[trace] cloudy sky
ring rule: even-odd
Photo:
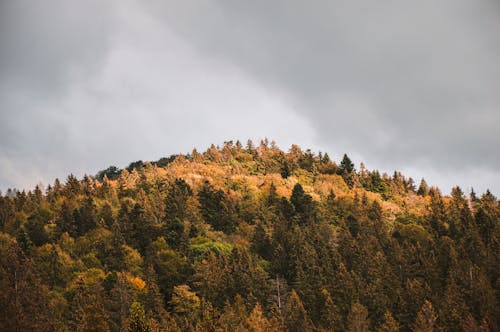
[[[368,168],[391,172],[396,169],[418,180],[423,177],[446,192],[455,184],[481,192],[488,188],[500,195],[500,2],[496,0],[450,0],[268,1],[210,0],[188,1],[91,0],[81,1],[55,0],[1,0],[0,5],[0,190],[10,187],[29,188],[40,182],[47,184],[71,174],[92,174],[111,165],[123,167],[136,160],[154,160],[174,153],[189,152],[194,146],[203,151],[211,143],[219,144],[227,140],[269,138],[286,150],[293,142],[305,148],[326,151],[336,160],[346,151],[358,165],[363,160]]]

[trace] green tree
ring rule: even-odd
[[[38,209],[38,211],[33,214],[28,218],[28,222],[25,225],[26,230],[33,244],[37,246],[41,246],[49,241],[49,236],[45,230],[45,226],[52,217],[52,215],[50,211],[46,209]]]
[[[292,194],[289,201],[293,204],[295,211],[298,215],[299,219],[302,224],[306,224],[314,222],[315,216],[315,205],[310,195],[306,194],[302,186],[298,182],[292,190]]]
[[[260,222],[258,223],[255,228],[254,234],[252,238],[251,245],[251,249],[261,257],[267,260],[270,260],[272,255],[272,249],[271,240],[264,229]]]
[[[351,160],[347,155],[348,154],[344,154],[340,164],[339,167],[339,171],[341,175],[345,173],[344,172],[349,174],[355,171],[354,166],[354,165]]]
[[[133,302],[130,308],[128,328],[128,332],[152,332],[152,329],[150,323],[147,318],[145,313],[144,308],[139,302]]]
[[[212,226],[215,231],[222,231],[226,233],[231,233],[235,231],[237,224],[231,209],[231,205],[228,203],[222,190],[217,190],[206,180],[199,192],[198,197],[200,204],[200,211],[205,221]]]
[[[174,287],[172,297],[169,303],[173,308],[174,312],[179,315],[186,315],[194,313],[200,306],[200,300],[196,294],[197,293],[192,292],[189,286],[184,284],[185,285],[179,285]]]
[[[429,190],[430,190],[428,185],[424,179],[422,178],[418,189],[417,191],[417,195],[423,196],[427,196],[429,194]]]
[[[325,288],[322,292],[322,294],[325,299],[321,309],[321,315],[320,321],[322,327],[329,331],[338,330],[342,330],[343,326],[343,322],[338,308],[334,302],[328,291]]]

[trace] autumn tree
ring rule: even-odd
[[[285,323],[288,331],[294,332],[311,331],[313,327],[312,323],[309,319],[306,311],[297,293],[293,290],[292,290],[289,297],[288,302],[286,305],[285,314]]]
[[[434,311],[432,304],[426,300],[417,316],[417,318],[415,322],[413,332],[433,332],[435,329],[435,325],[437,318],[437,316]]]
[[[347,332],[368,332],[369,330],[370,322],[368,318],[368,312],[366,308],[362,305],[357,302],[352,304],[351,309],[347,318]]]

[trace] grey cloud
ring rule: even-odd
[[[58,104],[68,95],[71,80],[84,79],[100,69],[109,44],[110,29],[113,18],[109,5],[93,0],[83,3],[59,0],[39,1],[15,1],[1,1],[0,6],[0,165],[1,170],[0,179],[2,190],[6,185],[27,186],[27,181],[32,186],[34,177],[40,180],[48,178],[46,173],[54,174],[58,160],[64,152],[71,150],[71,134],[68,130],[66,110],[59,109]]]
[[[30,5],[26,2],[2,3],[2,31],[0,42],[5,56],[0,57],[0,190],[11,186],[29,188],[38,182],[51,183],[55,177],[63,178],[71,172],[79,176],[86,172],[92,174],[110,165],[124,166],[137,159],[152,160],[174,153],[188,152],[194,147],[202,149],[210,144],[232,139],[260,138],[270,133],[286,145],[294,142],[287,135],[289,130],[311,131],[295,116],[288,116],[288,109],[235,66],[215,62],[194,52],[190,44],[175,36],[163,23],[154,20],[141,2],[124,0],[110,3],[102,9],[100,2],[79,2],[51,1]],[[284,117],[289,117],[287,127],[276,125]],[[294,137],[310,145],[306,136]]]
[[[494,152],[500,138],[497,128],[500,123],[500,37],[500,5],[496,0],[349,1],[240,1],[218,0],[188,1],[130,0],[103,2],[95,0],[80,2],[57,0],[38,2],[21,0],[0,2],[0,186],[30,186],[36,178],[47,181],[70,172],[91,173],[110,164],[121,166],[136,159],[152,159],[233,138],[264,137],[275,138],[284,149],[292,143],[329,151],[336,157],[345,151],[369,166],[389,171],[396,168],[415,176],[430,174],[430,182],[445,186],[455,183],[467,186],[477,183],[479,191],[489,187],[500,193],[500,155]]]
[[[433,162],[438,168],[459,169],[480,165],[495,170],[500,169],[500,154],[487,152],[500,140],[499,132],[495,128],[500,122],[500,37],[500,5],[493,0],[387,1],[311,1],[251,1],[204,1],[204,8],[172,2],[162,11],[154,10],[167,17],[166,22],[181,35],[190,40],[204,53],[237,64],[270,88],[283,91],[318,131],[318,141],[325,145],[352,149],[382,167],[406,166],[402,161],[409,163]]]

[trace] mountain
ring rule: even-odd
[[[112,166],[94,175],[78,179],[71,174],[64,183],[57,179],[52,186],[0,196],[0,331],[299,331],[499,331],[500,239],[500,202],[490,193],[465,195],[458,186],[446,197],[422,180],[417,188],[413,180],[397,172],[390,176],[361,166],[358,170],[346,154],[337,164],[326,154],[304,151],[294,144],[287,153],[264,140],[257,147],[250,141],[245,145],[226,141],[222,147],[212,146],[201,154],[195,150],[186,155],[176,155],[153,162],[136,161],[123,170]]]

